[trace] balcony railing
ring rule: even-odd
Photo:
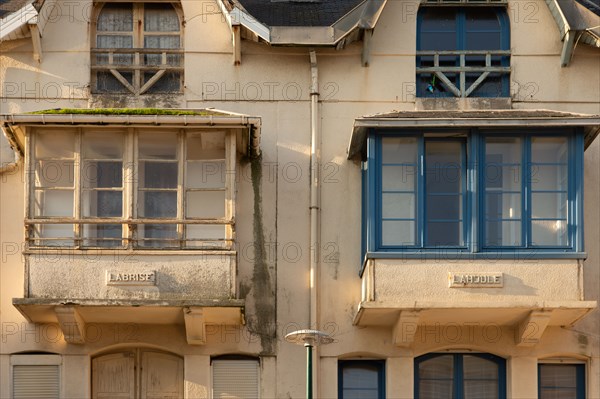
[[[25,227],[27,248],[61,248],[84,249],[170,249],[217,250],[232,250],[234,241],[234,221],[225,219],[132,219],[128,220],[105,218],[87,218],[83,219],[63,218],[25,219]],[[218,237],[213,232],[212,237],[202,236],[202,232],[191,232],[192,227],[200,228],[204,226],[222,226],[222,236]],[[101,228],[104,227],[116,229],[117,234],[102,237],[94,233],[85,232],[85,227]],[[166,226],[169,234],[164,235],[150,236],[139,233],[143,229],[147,230],[153,228],[159,231]]]
[[[159,92],[179,92],[183,86],[181,81],[183,76],[183,57],[184,51],[180,49],[157,49],[135,48],[111,49],[100,49],[96,48],[91,50],[93,86],[97,92],[101,91],[108,92],[117,92],[125,90],[136,95],[147,93],[154,87]],[[101,87],[100,83],[107,76],[116,79],[121,86]]]
[[[424,75],[435,76],[447,90],[457,97],[468,97],[487,80],[491,73],[503,79],[511,73],[510,61],[510,50],[476,51],[417,51],[417,64],[416,71],[418,80]],[[433,92],[435,86],[430,83],[428,90]],[[475,75],[476,79],[468,85],[468,79],[472,79]]]

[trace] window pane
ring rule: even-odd
[[[174,32],[179,31],[179,19],[177,14],[172,5],[168,4],[152,3],[146,3],[144,6],[144,30],[147,32]]]
[[[40,160],[36,162],[35,169],[35,187],[74,187],[74,161],[48,160]]]
[[[58,190],[46,189],[44,190],[35,190],[34,217],[73,217],[73,190]]]
[[[415,177],[417,172],[416,165],[403,165],[397,166],[391,165],[384,165],[382,168],[382,189],[385,190],[412,191],[416,191],[416,181]]]
[[[462,142],[453,141],[426,141],[425,148],[426,232],[426,246],[457,246],[463,244],[462,222],[463,212],[462,180],[463,166]]]
[[[139,237],[144,238],[138,242],[137,246],[158,248],[173,247],[179,247],[179,243],[177,240],[177,227],[173,224],[146,224],[138,227],[139,233]],[[168,241],[163,239],[171,239]]]
[[[177,215],[177,192],[173,191],[139,191],[138,210],[140,217],[155,218],[175,218]]]
[[[390,218],[415,219],[415,195],[411,193],[384,193],[382,196],[382,218]]]
[[[531,171],[531,178],[532,190],[536,191],[543,190],[559,190],[566,191],[568,188],[567,184],[568,182],[568,178],[567,173],[568,169],[566,164],[554,165],[541,165],[533,164]]]
[[[464,399],[496,399],[499,397],[498,392],[498,380],[464,380]]]
[[[181,76],[180,72],[167,72],[160,77],[146,92],[147,94],[160,93],[179,92],[181,89]],[[147,73],[143,74],[143,84],[145,84],[156,74],[153,72]],[[169,65],[179,65],[179,62],[173,62],[171,56],[168,56],[167,61]]]
[[[382,245],[395,245],[400,246],[409,245],[415,245],[415,225],[414,221],[382,221]]]
[[[419,399],[453,399],[453,384],[452,380],[421,380],[419,386]]]
[[[124,134],[115,132],[106,132],[98,131],[96,132],[86,132],[83,134],[82,145],[82,157],[88,159],[122,159],[124,151]]]
[[[115,224],[100,225],[84,224],[83,227],[83,245],[87,247],[118,247],[122,246],[122,229],[121,225]]]
[[[407,138],[391,137],[384,137],[382,140],[382,162],[385,164],[407,164],[416,165],[417,159],[417,139],[412,137]]]
[[[539,366],[540,399],[584,399],[584,387],[578,387],[579,383],[584,383],[584,378],[578,378],[583,376],[583,365],[569,364],[543,364]]]
[[[537,163],[566,163],[568,159],[568,143],[566,137],[532,137],[532,162]]]
[[[85,217],[122,217],[122,197],[123,195],[121,191],[110,191],[84,190],[82,197],[82,215]]]
[[[546,219],[567,219],[567,193],[542,193],[532,192],[532,218],[535,219],[541,218]]]
[[[223,225],[186,225],[186,236],[187,240],[186,245],[188,247],[195,247],[199,248],[206,247],[224,247],[227,243],[224,241],[216,241],[225,238],[226,232],[226,227]]]
[[[486,225],[486,246],[520,246],[522,241],[521,232],[521,220],[516,221],[488,221]]]
[[[74,226],[71,224],[47,224],[43,225],[35,225],[33,234],[34,238],[46,238],[43,240],[35,240],[35,245],[44,246],[74,246]]]
[[[207,161],[187,161],[186,180],[186,188],[225,188],[225,161],[219,161],[215,162]]]
[[[96,77],[96,90],[101,93],[106,92],[110,92],[129,93],[129,90],[114,76],[109,72],[97,72]],[[122,76],[129,84],[133,85],[133,73],[120,71],[119,72]]]
[[[73,130],[62,130],[60,131],[49,131],[42,134],[37,134],[35,137],[35,159],[48,158],[74,158],[75,135]]]
[[[196,191],[187,193],[186,210],[186,217],[195,218],[225,218],[225,191]]]
[[[102,9],[99,16],[97,24],[97,31],[133,31],[133,5],[130,3],[113,3],[111,4],[106,4]]]
[[[486,210],[486,218],[490,220],[506,219],[515,220],[521,220],[521,197],[520,193],[512,193],[490,192],[486,196],[486,202],[485,206]]]
[[[122,187],[122,162],[118,161],[84,161],[81,176],[81,183],[84,188],[118,188]]]
[[[453,355],[440,355],[427,360],[420,362],[418,367],[420,379],[453,379],[454,367],[454,360]]]
[[[198,134],[189,134],[186,139],[187,143],[187,160],[225,160],[225,133],[217,131],[215,132],[205,132]]]
[[[463,355],[463,374],[465,379],[485,379],[498,380],[498,365],[496,362],[477,356]]]
[[[178,144],[177,135],[175,132],[165,132],[163,133],[145,133],[139,136],[139,153],[138,155],[140,159],[152,159],[173,160],[177,160],[177,148]]]
[[[339,399],[377,399],[383,396],[382,388],[380,384],[381,363],[376,363],[370,364],[366,361],[354,362],[350,361],[340,362],[340,367],[342,367],[342,379],[340,382],[342,390],[342,397]]]
[[[97,35],[97,47],[104,49],[126,49],[133,48],[133,37],[129,35]],[[114,54],[114,63],[119,64],[132,64],[132,55],[126,54]],[[100,59],[108,61],[108,55],[102,54],[97,56],[102,58]]]
[[[547,245],[548,246],[564,246],[568,245],[567,228],[567,222],[559,220],[532,220],[532,245],[541,246]]]
[[[180,46],[180,37],[171,35],[157,35],[155,36],[146,36],[144,39],[144,47],[152,49],[178,49]],[[160,58],[160,54],[156,54],[156,56]],[[160,62],[156,63],[160,65]]]
[[[140,161],[138,167],[139,177],[140,179],[139,184],[140,188],[177,188],[178,178],[178,164],[175,162],[162,162]]]

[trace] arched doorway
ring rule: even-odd
[[[132,348],[97,356],[92,359],[92,398],[97,399],[119,398],[134,399],[159,398],[169,398],[178,399],[183,397],[183,359],[176,355],[151,349],[141,348]]]

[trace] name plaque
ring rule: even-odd
[[[449,288],[503,288],[503,273],[491,272],[458,273],[448,272]]]
[[[147,285],[152,286],[156,285],[156,271],[140,272],[121,272],[107,271],[106,276],[106,285],[127,285],[131,286],[138,285]]]

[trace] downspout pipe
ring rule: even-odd
[[[318,70],[316,52],[311,49],[309,53],[310,57],[311,82],[310,91],[310,102],[311,134],[310,175],[311,179],[310,196],[310,270],[309,327],[318,330],[319,328],[318,300],[319,278],[320,270],[319,266],[320,218],[320,145],[321,141],[319,125],[320,116],[319,113],[319,93]],[[319,389],[319,374],[320,354],[319,345],[315,345],[314,349],[315,353],[315,359],[312,370],[313,376],[313,397],[320,398]]]

